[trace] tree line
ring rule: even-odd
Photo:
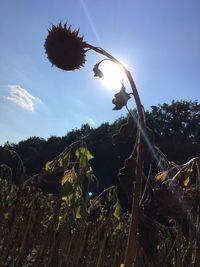
[[[7,142],[0,149],[9,148],[17,152],[23,160],[26,170],[27,178],[42,172],[46,162],[51,160],[60,153],[68,146],[72,143],[78,140],[84,139],[87,143],[88,148],[94,157],[91,163],[94,173],[99,180],[100,191],[112,185],[118,185],[118,171],[123,165],[126,158],[130,155],[136,134],[136,124],[131,125],[131,132],[128,128],[127,120],[130,115],[121,117],[111,124],[107,123],[103,123],[98,128],[93,128],[89,125],[85,124],[79,129],[72,130],[62,137],[50,136],[47,140],[39,137],[32,137],[14,144]],[[146,118],[146,123],[150,130],[153,141],[165,155],[169,160],[177,163],[182,164],[192,158],[200,155],[200,104],[196,101],[182,101],[173,101],[169,104],[164,103],[156,106],[152,106],[150,110],[145,112]],[[121,130],[120,139],[118,134]]]

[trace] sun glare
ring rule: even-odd
[[[115,90],[120,88],[123,80],[124,83],[126,78],[122,67],[119,65],[115,63],[110,61],[105,61],[107,62],[103,62],[101,66],[101,70],[103,73],[102,82],[105,87],[111,90]]]

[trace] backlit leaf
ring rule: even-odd
[[[186,188],[187,187],[190,181],[190,177],[189,176],[187,177],[183,180],[183,184]]]
[[[192,174],[192,170],[193,169],[189,168],[187,169],[183,172],[181,173],[181,177],[184,187],[187,187],[189,184]]]
[[[76,156],[79,161],[79,164],[81,168],[85,168],[87,165],[89,160],[93,159],[93,157],[89,150],[88,149],[84,147],[81,147],[77,149],[75,153]]]
[[[47,172],[51,170],[53,166],[53,161],[47,161],[45,165],[45,171]]]
[[[59,165],[61,167],[65,167],[63,168],[67,167],[70,161],[70,152],[72,151],[66,151],[64,152],[60,155],[58,159]]]
[[[116,226],[116,230],[121,231],[123,231],[125,227],[123,222],[118,222],[120,223]]]
[[[65,173],[61,181],[61,184],[62,186],[67,182],[73,183],[76,182],[77,178],[77,176],[73,167],[72,169],[65,171]]]
[[[9,216],[9,214],[8,213],[4,213],[3,215],[5,220],[8,220]]]
[[[165,172],[162,172],[155,176],[155,178],[158,182],[162,182],[165,181],[166,178],[168,174],[168,171],[163,171]]]
[[[121,207],[119,202],[117,200],[117,203],[115,205],[115,209],[113,214],[119,221],[122,215]]]
[[[76,218],[79,219],[87,215],[87,210],[85,205],[84,204],[83,202],[82,205],[78,206],[76,210]]]

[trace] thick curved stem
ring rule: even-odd
[[[128,71],[126,67],[118,60],[106,51],[101,48],[96,47],[91,45],[87,43],[86,46],[88,48],[95,51],[96,52],[108,58],[112,61],[120,65],[123,69],[128,79],[132,89],[132,93],[134,97],[138,113],[139,117],[140,125],[142,127],[144,123],[143,107],[142,106],[138,92],[134,81],[131,75],[130,71]]]
[[[132,93],[134,97],[138,113],[138,128],[137,149],[136,170],[135,177],[134,194],[132,206],[132,215],[128,238],[127,246],[126,251],[124,263],[126,267],[131,267],[137,265],[135,261],[136,261],[139,243],[139,236],[138,229],[140,210],[140,202],[142,186],[143,159],[143,142],[142,133],[145,129],[145,123],[143,109],[137,89],[131,74],[121,62],[111,55],[106,51],[101,48],[95,47],[87,43],[86,47],[108,58],[122,67],[128,79],[132,89]],[[133,155],[133,150],[132,153]]]

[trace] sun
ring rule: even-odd
[[[103,77],[101,78],[103,85],[107,88],[111,90],[115,90],[120,88],[122,84],[122,82],[125,82],[126,78],[123,68],[118,64],[110,61],[106,61],[101,64],[101,70],[103,74]]]

